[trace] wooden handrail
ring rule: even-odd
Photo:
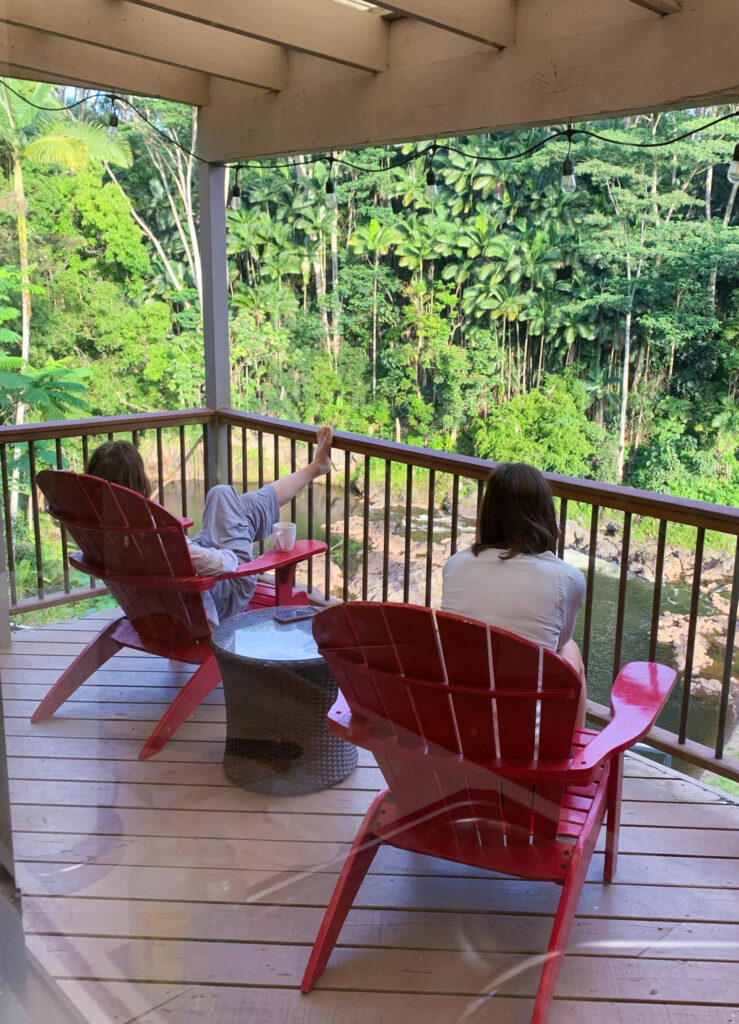
[[[0,445],[52,439],[65,437],[97,435],[112,432],[153,429],[160,427],[172,427],[196,423],[201,424],[214,422],[215,414],[213,410],[201,408],[197,409],[157,413],[144,413],[120,416],[87,418],[79,420],[68,420],[26,424],[19,426],[0,426]]]
[[[733,507],[552,473],[544,473],[555,496],[609,509],[647,516],[739,536],[739,510]],[[473,479],[485,480],[495,465],[493,461],[384,440],[337,430],[334,434],[334,446],[339,449],[416,467],[459,475]],[[217,422],[304,441],[315,441],[316,428],[303,424],[280,420],[230,409],[217,411]]]

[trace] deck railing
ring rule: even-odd
[[[602,616],[595,601],[603,536],[598,524],[608,518],[611,570],[618,576],[617,593],[606,631],[612,638],[612,658],[607,670],[615,675],[623,660],[624,639],[635,645],[626,632],[635,533],[649,527],[655,552],[649,625],[638,656],[650,660],[665,653],[659,634],[664,605],[666,560],[675,544],[674,531],[683,555],[687,543],[692,566],[686,580],[687,630],[677,669],[681,670],[679,723],[670,730],[655,728],[649,736],[653,746],[730,778],[739,779],[739,762],[726,749],[731,724],[734,651],[739,583],[739,512],[732,508],[573,478],[547,474],[557,502],[561,533],[558,553],[563,557],[570,519],[579,520],[587,584],[579,637],[586,667],[594,660],[595,617]],[[439,551],[446,557],[457,549],[462,529],[468,530],[492,462],[348,433],[336,433],[333,470],[325,480],[309,487],[304,499],[302,533],[327,537],[331,555],[309,567],[307,583],[314,598],[365,599],[369,597],[433,604],[438,596]],[[75,586],[67,571],[65,538],[59,553],[65,566],[49,566],[42,548],[35,459],[37,445],[54,441],[56,465],[81,469],[93,444],[112,436],[146,443],[155,497],[171,506],[164,463],[179,486],[178,512],[188,515],[188,486],[194,483],[186,458],[195,448],[203,453],[195,479],[204,490],[214,478],[230,482],[242,490],[251,490],[308,462],[314,453],[315,428],[237,411],[195,411],[0,428],[5,550],[10,580],[10,613],[13,618],[33,609],[100,594],[100,586]],[[697,637],[708,586],[704,562],[708,541],[732,552],[728,604],[720,633],[713,642],[724,651],[710,744],[689,738],[697,701],[693,689]],[[11,466],[18,463],[19,446],[26,454],[30,492],[27,549],[35,555],[36,595],[20,594],[15,577],[15,538],[11,510],[13,484]],[[588,716],[601,723],[608,718],[608,707],[589,701]],[[446,546],[439,547],[440,494],[444,497]],[[52,572],[62,584],[50,594],[44,577]],[[215,465],[218,451],[225,453],[225,464]],[[296,519],[297,502],[290,511]]]

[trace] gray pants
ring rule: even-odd
[[[193,539],[200,546],[234,551],[240,564],[252,560],[252,543],[266,538],[272,532],[274,524],[279,520],[279,502],[276,489],[271,483],[255,491],[239,495],[231,485],[219,485],[211,488],[206,497],[201,529]],[[256,589],[256,577],[219,581],[211,592],[220,621],[245,610]]]

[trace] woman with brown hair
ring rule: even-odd
[[[540,471],[524,463],[500,463],[490,473],[478,518],[476,542],[471,549],[454,554],[443,568],[442,609],[499,627],[558,653],[573,666],[585,684],[585,674],[579,648],[572,638],[576,617],[585,595],[585,581],[581,572],[557,557],[556,544],[559,532],[550,487]],[[585,689],[583,685],[578,716],[579,725],[584,722]]]

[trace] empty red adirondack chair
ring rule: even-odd
[[[121,648],[125,647],[199,666],[163,715],[138,755],[144,759],[159,751],[190,714],[220,682],[220,673],[209,643],[211,629],[201,596],[221,579],[275,571],[275,587],[260,583],[249,607],[277,604],[307,604],[307,594],[293,589],[296,563],[326,550],[326,544],[318,541],[298,541],[290,553],[271,551],[221,576],[197,576],[193,570],[184,530],[192,522],[178,518],[158,504],[129,489],[93,476],[56,470],[41,470],[36,481],[48,500],[47,511],[63,525],[81,550],[69,556],[70,564],[86,574],[101,578],[126,614],[105,627],[64,672],[33,714],[31,721],[35,723],[50,717],[79,686]]]
[[[314,637],[340,688],[339,699],[329,714],[329,731],[372,751],[387,783],[368,810],[341,873],[305,971],[301,989],[308,993],[323,972],[346,916],[381,843],[525,878],[558,882],[563,886],[535,1003],[532,1024],[545,1024],[580,893],[601,825],[608,810],[604,879],[611,881],[616,869],[623,752],[649,730],[674,683],[676,672],[663,665],[639,662],[626,665],[614,683],[611,700],[614,717],[601,733],[574,728],[581,681],[571,667],[557,655],[509,633],[458,616],[409,605],[356,602],[327,608],[313,620]]]

